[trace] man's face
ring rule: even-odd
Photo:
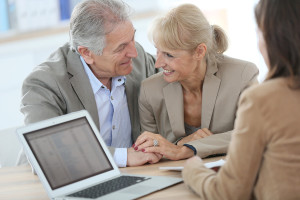
[[[117,25],[106,37],[106,45],[103,50],[102,55],[96,55],[92,53],[91,57],[92,57],[93,62],[89,65],[91,69],[95,75],[98,79],[114,77],[124,75],[128,75],[132,71],[133,67],[132,62],[132,58],[137,57],[137,51],[136,51],[134,38],[135,34],[135,29],[130,21],[126,21]]]

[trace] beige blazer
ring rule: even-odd
[[[210,155],[226,153],[229,144],[231,132],[233,128],[238,99],[242,91],[250,84],[257,81],[256,77],[259,71],[254,64],[244,61],[224,56],[218,64],[214,63],[208,63],[207,70],[203,84],[201,128],[207,128],[212,131],[214,135],[195,141],[188,143],[196,148],[197,154],[201,157],[206,157]],[[140,94],[139,101],[140,120],[142,131],[148,131],[160,134],[170,141],[175,142],[182,137],[186,136],[185,132],[184,123],[183,93],[180,82],[167,83],[163,78],[163,74],[159,73],[143,81]]]
[[[186,184],[203,199],[237,200],[250,199],[275,200],[288,199],[300,199],[300,125],[299,121],[300,117],[300,89],[297,90],[289,88],[287,79],[277,78],[252,87],[246,90],[241,96],[233,133],[225,165],[221,167],[218,173],[204,167],[204,165],[200,162],[195,161],[184,167],[183,177]]]
[[[98,112],[93,92],[87,75],[85,72],[81,61],[79,55],[71,50],[68,43],[56,51],[43,63],[38,66],[34,70],[25,80],[23,84],[22,90],[21,111],[24,115],[25,124],[31,123],[58,116],[84,109],[88,111],[99,130],[101,129],[99,122]],[[126,81],[125,88],[128,104],[130,116],[132,132],[132,137],[135,138],[140,134],[140,128],[138,108],[138,98],[141,81],[156,72],[154,65],[155,60],[154,57],[146,53],[140,45],[136,42],[136,48],[139,56],[133,60],[133,69],[131,73],[126,76]],[[110,148],[111,152],[114,153],[114,149]]]

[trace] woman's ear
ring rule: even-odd
[[[87,64],[93,64],[93,60],[94,61],[92,56],[92,52],[86,47],[82,46],[78,46],[78,49],[77,49],[79,53],[83,58]]]
[[[207,49],[207,46],[203,43],[202,43],[198,45],[194,53],[195,58],[199,60],[203,59],[205,57]]]

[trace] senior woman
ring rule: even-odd
[[[190,4],[184,4],[172,10],[165,16],[155,21],[151,35],[157,50],[156,68],[162,68],[163,72],[149,78],[142,83],[139,100],[140,120],[143,133],[138,138],[133,146],[138,151],[159,153],[170,159],[175,160],[183,159],[197,155],[204,157],[216,154],[222,154],[226,153],[231,136],[231,132],[233,128],[238,99],[242,91],[253,82],[257,82],[256,78],[258,71],[254,64],[222,55],[227,48],[227,37],[220,27],[210,25],[198,7]]]
[[[300,1],[294,0],[261,0],[256,7],[255,13],[258,26],[259,48],[269,70],[267,78],[262,84],[247,89],[240,98],[234,130],[225,165],[217,173],[204,167],[199,157],[190,158],[184,167],[183,176],[185,183],[203,199],[228,199],[233,200],[248,199],[279,200],[300,199],[300,131],[300,36],[299,20],[300,16]]]

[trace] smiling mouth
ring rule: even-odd
[[[163,69],[163,71],[164,75],[168,75],[172,74],[175,70],[171,70]]]
[[[164,69],[163,71],[167,73],[171,73],[173,71]]]

